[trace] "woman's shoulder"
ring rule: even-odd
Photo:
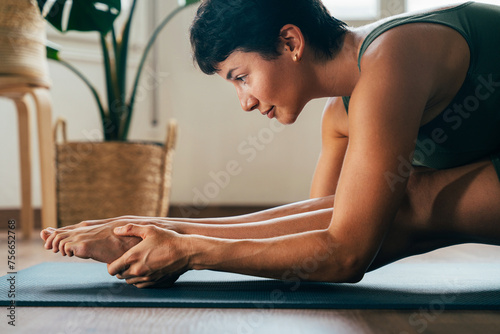
[[[466,40],[457,31],[445,26],[425,23],[403,25],[388,31],[375,40],[366,50],[359,61],[360,78],[366,76],[371,84],[367,86],[375,88],[372,83],[377,77],[380,85],[389,80],[393,80],[396,85],[394,95],[398,94],[399,89],[404,89],[406,81],[418,82],[422,85],[429,87],[426,109],[433,105],[445,107],[456,94],[462,85],[469,69],[471,56],[471,52]]]
[[[436,51],[440,49],[447,50],[445,54],[449,54],[449,47],[455,39],[461,39],[465,42],[462,37],[455,31],[447,27],[424,23],[416,23],[414,24],[402,25],[386,31],[374,40],[368,45],[364,41],[359,53],[359,63],[360,67],[364,58],[375,55],[381,52],[394,54],[396,56],[406,50],[411,49],[414,56],[424,60],[430,57],[439,55],[439,52],[428,52],[431,51]]]
[[[356,86],[357,95],[369,96],[373,97],[373,90],[382,85],[389,86],[393,93],[388,93],[394,98],[403,90],[418,84],[427,90],[425,105],[426,110],[436,104],[440,106],[456,95],[469,69],[470,51],[466,40],[456,31],[445,26],[425,23],[402,25],[388,31],[375,40],[371,44],[359,58],[358,65],[360,73],[360,80]],[[374,81],[379,84],[374,85]]]
[[[427,57],[438,56],[438,53],[434,52],[437,49],[446,50],[445,54],[449,54],[450,48],[458,43],[466,43],[464,36],[458,32],[459,28],[457,22],[450,22],[450,17],[441,18],[439,15],[452,11],[458,10],[464,6],[455,6],[457,5],[431,9],[419,12],[406,13],[380,20],[371,24],[354,29],[354,31],[361,39],[358,52],[358,66],[361,67],[361,62],[369,52],[375,50],[377,51],[391,49],[395,52],[411,47],[418,57]]]

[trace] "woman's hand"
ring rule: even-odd
[[[108,272],[112,275],[120,279],[125,279],[128,284],[132,284],[139,288],[152,287],[167,287],[172,285],[180,275],[190,269],[190,265],[191,241],[189,236],[179,234],[173,231],[154,225],[146,225],[128,224],[125,226],[114,228],[114,233],[119,237],[127,237],[140,238],[143,240],[130,249],[118,259],[112,263],[108,265]]]
[[[42,231],[41,236],[45,241],[45,249],[51,249],[56,253],[60,251],[62,255],[75,256],[82,258],[91,258],[100,262],[111,263],[122,255],[128,250],[142,240],[137,237],[118,236],[113,233],[113,229],[117,227],[132,223],[139,224],[154,224],[168,227],[174,230],[179,230],[179,226],[162,222],[160,218],[145,217],[125,216],[103,220],[87,221],[71,226],[58,229],[49,228]]]

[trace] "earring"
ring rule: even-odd
[[[298,55],[296,53],[293,58],[293,59],[295,62],[299,61]]]

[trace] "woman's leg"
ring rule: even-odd
[[[267,221],[276,218],[295,215],[334,207],[333,206],[334,200],[334,195],[325,197],[309,199],[299,202],[288,204],[258,212],[242,215],[230,217],[210,218],[187,218],[155,217],[155,221],[159,224],[164,223],[170,226],[180,223],[188,223],[209,225],[234,224],[240,224]],[[99,220],[88,221],[84,221],[80,223],[56,229],[54,228],[48,228],[41,231],[40,235],[43,240],[46,240],[57,231],[62,232],[69,232],[83,228],[96,227],[107,224],[112,224],[117,221],[135,221],[139,223],[146,220],[150,220],[152,217],[128,216],[123,216]]]
[[[416,172],[410,178],[407,189],[407,194],[394,222],[377,256],[369,269],[373,270],[387,264],[408,256],[425,253],[436,249],[456,244],[473,242],[500,245],[500,183],[493,165],[489,159],[475,163],[447,170]]]

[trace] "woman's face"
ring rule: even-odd
[[[308,101],[304,98],[303,82],[300,75],[300,63],[294,61],[287,51],[274,60],[267,60],[261,57],[258,53],[250,52],[235,51],[223,62],[219,64],[219,76],[231,82],[235,86],[242,108],[246,111],[259,110],[261,114],[271,118],[275,118],[282,124],[293,124]]]

